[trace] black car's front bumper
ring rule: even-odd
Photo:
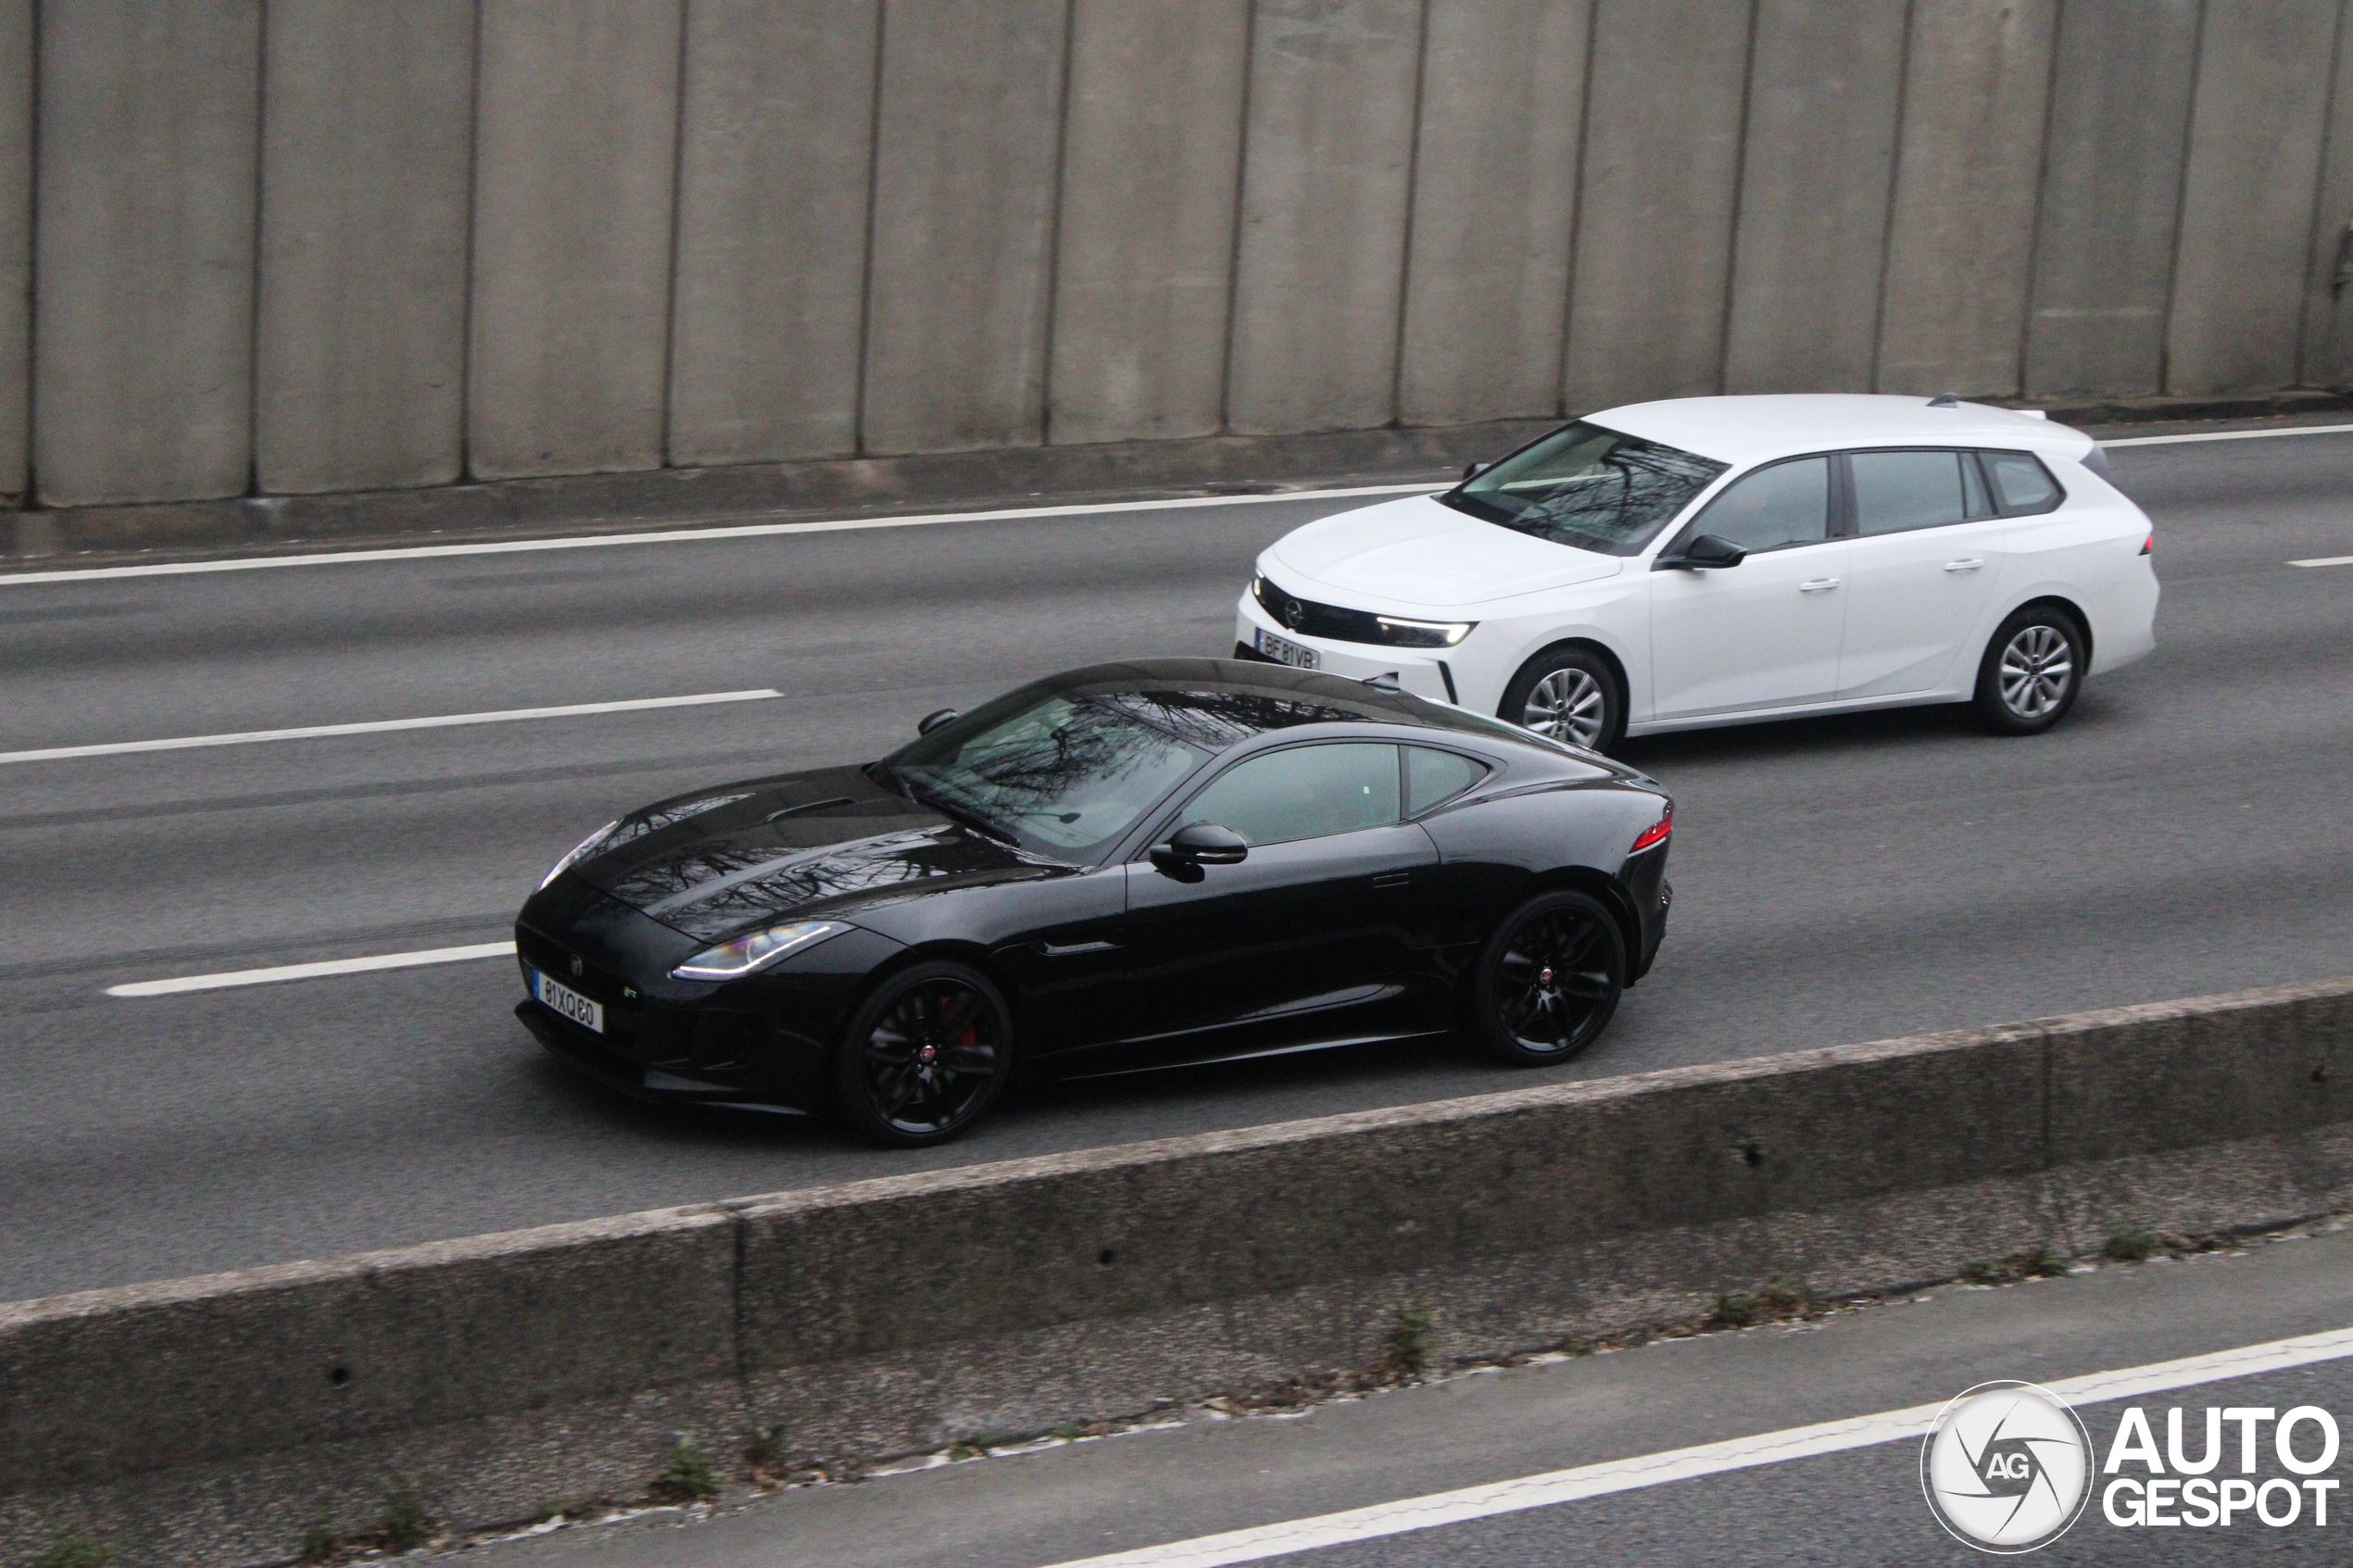
[[[854,927],[768,971],[724,984],[673,981],[668,972],[703,945],[566,876],[526,905],[514,931],[526,995],[516,1015],[550,1053],[610,1088],[647,1100],[806,1112],[824,1104],[834,1047],[869,973],[901,948],[889,939]],[[603,1008],[601,1034],[572,1021],[530,996],[535,971]]]

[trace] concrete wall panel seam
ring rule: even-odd
[[[91,0],[43,10],[36,188],[40,337],[33,345],[35,462],[46,503],[63,506],[242,495],[250,483],[254,144],[259,133],[259,0]]]
[[[2159,390],[2182,188],[2183,139],[2191,122],[2203,7],[2194,0],[2069,0],[2058,18],[2048,162],[2042,188],[2024,382],[2029,396],[2096,390],[2114,395],[2146,395]]]
[[[283,495],[447,484],[460,474],[475,25],[469,0],[390,0],[359,8],[331,0],[271,0],[265,37],[256,248],[254,470],[259,490]]]
[[[859,319],[854,382],[855,391],[850,415],[854,433],[853,450],[862,457],[871,455],[866,428],[867,383],[871,347],[875,274],[876,189],[878,179],[885,38],[890,0],[875,0],[872,35],[872,68],[869,80],[867,138],[868,157],[864,173],[862,237],[859,266]]]
[[[1259,0],[1239,257],[1228,413],[1235,430],[1261,433],[1379,427],[1390,419],[1405,232],[1406,176],[1413,147],[1413,100],[1422,19],[1421,0]]]
[[[1233,385],[1236,334],[1239,329],[1237,306],[1244,220],[1249,196],[1249,154],[1251,128],[1255,102],[1253,87],[1256,77],[1260,0],[1246,0],[1239,131],[1234,152],[1233,207],[1226,278],[1226,306],[1219,386],[1219,433],[1235,433]]]
[[[1733,393],[1861,390],[1870,384],[1901,112],[1907,9],[1875,0],[1785,0],[1759,10],[1752,60],[1725,351],[1724,385]]]
[[[1064,0],[1061,54],[1063,61],[1055,119],[1055,145],[1048,234],[1045,256],[1046,271],[1043,333],[1045,347],[1040,381],[1038,416],[1041,445],[1054,445],[1053,410],[1063,221],[1066,198],[1072,94],[1076,69],[1074,57],[1077,0]]]
[[[886,12],[864,412],[867,446],[882,454],[1042,445],[1046,287],[1067,11],[1063,0],[931,0],[920,6],[893,6]]]
[[[2332,79],[2331,56],[2341,11],[2336,0],[2239,0],[2208,9],[2201,33],[2198,82],[2183,163],[2180,229],[2167,319],[2168,387],[2188,394],[2241,392],[2295,382],[2312,245],[2312,213],[2321,188]]]
[[[1880,251],[1870,342],[1864,385],[1870,392],[1879,392],[1879,370],[1882,356],[1891,262],[1895,231],[1896,192],[1901,177],[1905,150],[1906,116],[1911,77],[1913,31],[1919,0],[1912,0],[1906,6],[1897,56],[1893,144],[1889,159],[1880,238]]]
[[[1715,383],[1709,390],[1720,395],[1728,390],[1727,373],[1733,323],[1734,299],[1739,282],[1742,222],[1749,203],[1747,186],[1758,35],[1765,0],[1749,0],[1745,50],[1740,77],[1735,144],[1731,162],[1732,175],[1721,297],[1717,317],[1718,339],[1715,358]]]
[[[2193,141],[2197,126],[2198,108],[2205,82],[2205,53],[2212,12],[2208,0],[2197,0],[2197,22],[2194,34],[2189,78],[2191,85],[2189,111],[2183,123],[2177,188],[2173,206],[2174,219],[2164,288],[2157,387],[2161,391],[2175,390],[2173,359],[2176,294],[2182,269],[2182,254],[2193,167]]]
[[[686,171],[686,121],[690,49],[696,18],[703,9],[692,0],[682,0],[678,29],[673,102],[672,157],[668,242],[660,419],[661,446],[661,466],[679,466],[674,454],[673,406],[675,392],[680,284],[680,258],[684,230],[683,193]]]
[[[2333,57],[2320,174],[2316,182],[2313,243],[2307,263],[2307,287],[2299,337],[2298,384],[2324,386],[2342,384],[2353,358],[2347,352],[2353,312],[2345,308],[2348,290],[2338,281],[2343,267],[2353,258],[2353,89],[2345,79],[2353,67],[2353,53],[2345,48],[2347,18],[2353,5],[2340,4]]]
[[[1592,29],[1592,0],[1429,0],[1426,8],[1399,332],[1396,416],[1403,424],[1429,426],[1556,415]]]
[[[1646,398],[1709,394],[1719,391],[1748,56],[1755,6],[1747,0],[1598,0],[1592,20],[1591,94],[1575,223],[1577,249],[1564,354],[1564,409],[1572,413]]]
[[[2328,189],[2329,133],[2334,122],[2347,0],[2338,0],[2333,21],[2327,83],[2321,117],[2322,144],[2315,178],[2307,242],[2303,284],[2299,296],[2301,304],[2296,341],[2296,386],[2309,385],[2308,358],[2311,345],[2309,319],[2320,266],[2319,251],[2323,240],[2323,210]]]
[[[675,95],[682,0],[575,0],[558,7],[519,0],[484,0],[483,83],[473,256],[474,332],[469,407],[475,475],[487,479],[651,469],[662,463]]]

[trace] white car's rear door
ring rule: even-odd
[[[1969,644],[1994,593],[2010,521],[1995,517],[1973,454],[1948,450],[1880,450],[1849,454],[1855,525],[1838,690],[1840,698],[1892,696],[1952,689],[1965,677],[1959,667],[1976,652]]]
[[[1728,486],[1661,554],[1674,557],[1701,534],[1714,534],[1753,552],[1737,567],[1705,571],[1664,570],[1651,573],[1653,717],[1663,721],[1828,699],[1835,691],[1849,544],[1831,537],[1831,458],[1809,457],[1768,465]]]

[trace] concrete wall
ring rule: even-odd
[[[340,0],[275,0],[265,36],[259,287],[257,334],[255,454],[259,487],[271,493],[306,493],[449,483],[461,473],[475,27],[468,0],[379,0],[361,7]]]
[[[1826,388],[2038,396],[2233,394],[2353,378],[2353,75],[2343,0],[0,0],[0,493],[62,508],[429,487],[457,481],[1540,420],[1661,395]]]
[[[1441,1358],[1496,1355],[1697,1314],[1714,1296],[1782,1277],[1827,1295],[1900,1288],[2039,1246],[2082,1256],[2123,1226],[2189,1233],[2271,1226],[2353,1203],[2353,982],[2334,982],[1666,1072],[878,1180],[358,1257],[0,1305],[0,1564],[26,1568],[60,1528],[82,1528],[145,1564],[285,1562],[314,1522],[353,1532],[378,1517],[386,1475],[410,1476],[434,1512],[462,1525],[526,1518],[546,1499],[640,1492],[681,1434],[729,1469],[749,1435],[779,1429],[789,1457],[875,1456],[1030,1432],[1372,1360],[1403,1311],[1430,1314]],[[1528,1203],[1526,1192],[1574,1192],[1576,1203]]]
[[[687,10],[682,113],[668,452],[673,464],[703,465],[831,456],[854,452],[881,0],[697,0]]]

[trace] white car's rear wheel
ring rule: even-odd
[[[2009,616],[1991,638],[1982,659],[1974,704],[1984,725],[1999,734],[2038,734],[2057,723],[2075,701],[2087,661],[2082,633],[2071,616],[2053,606],[2030,606]]]

